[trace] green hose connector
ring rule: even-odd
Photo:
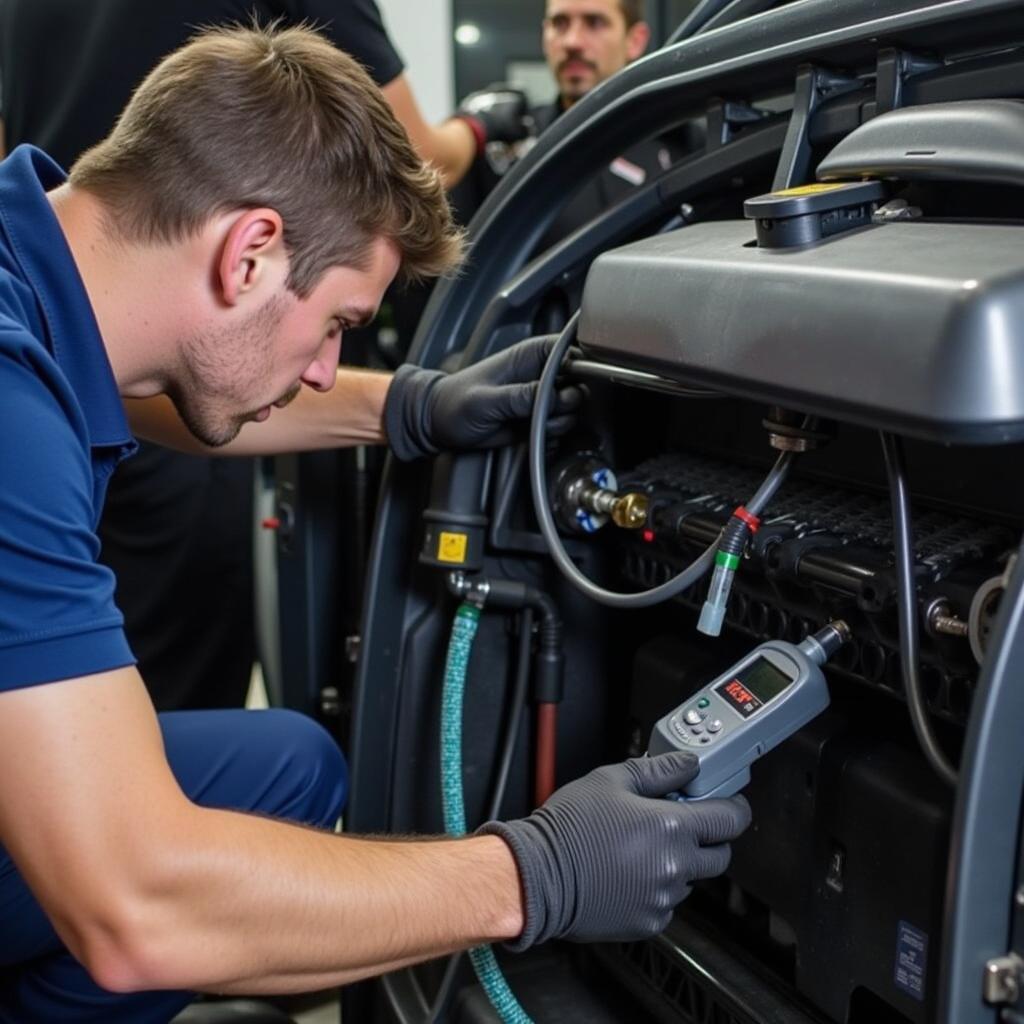
[[[447,653],[442,700],[441,739],[441,765],[442,799],[445,830],[451,836],[462,836],[466,834],[462,763],[462,719],[465,685],[469,660],[480,617],[480,609],[471,603],[461,603],[456,612]],[[508,986],[490,946],[480,946],[469,951],[469,957],[477,977],[493,1007],[505,1024],[533,1024],[532,1020],[523,1009]]]

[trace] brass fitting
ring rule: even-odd
[[[615,525],[625,529],[640,529],[646,525],[649,508],[649,501],[646,494],[635,492],[623,494],[587,483],[579,491],[577,498],[579,504],[593,512],[610,516]]]
[[[629,493],[618,498],[613,505],[611,511],[611,518],[616,525],[624,529],[641,529],[646,525],[649,511],[649,501],[647,495],[640,493]]]

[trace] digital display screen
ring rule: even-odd
[[[759,657],[730,679],[715,688],[717,693],[745,718],[749,718],[763,706],[776,697],[793,682],[793,678],[764,657]]]

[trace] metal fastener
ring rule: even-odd
[[[1004,956],[991,959],[985,964],[983,982],[983,998],[989,1005],[1011,1005],[1017,1002],[1021,990],[1022,968],[1024,968],[1024,960],[1015,954],[1011,953]]]

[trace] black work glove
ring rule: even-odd
[[[663,798],[688,784],[698,773],[698,759],[690,753],[672,752],[599,768],[556,791],[543,806],[522,820],[486,823],[476,834],[498,834],[508,843],[518,864],[524,898],[525,920],[523,933],[509,947],[518,952],[547,939],[562,938],[580,942],[636,940],[658,934],[668,925],[674,908],[689,894],[693,880],[715,876],[726,870],[731,852],[726,843],[741,834],[750,822],[750,808],[743,797],[683,802]]]
[[[506,445],[522,437],[524,422],[532,412],[538,379],[556,339],[548,337],[525,340],[451,375],[406,364],[397,369],[385,398],[384,423],[389,445],[397,457],[404,461],[449,450],[466,450]],[[559,388],[548,429],[557,434],[572,422],[571,412],[579,406],[582,396],[578,387]]]
[[[513,143],[522,140],[531,134],[533,123],[525,93],[521,90],[506,84],[498,83],[470,94],[461,102],[454,116],[469,122],[476,139],[478,155],[483,153],[488,143],[493,142]]]

